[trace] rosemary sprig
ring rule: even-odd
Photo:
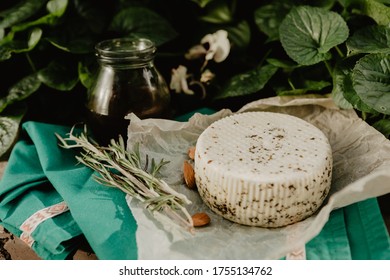
[[[76,157],[79,162],[98,172],[100,176],[96,176],[96,180],[100,183],[107,186],[118,188],[127,194],[143,203],[153,216],[157,218],[156,211],[164,215],[176,224],[193,233],[193,223],[190,215],[184,206],[191,203],[186,196],[175,191],[164,181],[156,177],[161,167],[168,163],[162,160],[158,164],[152,159],[150,171],[148,169],[148,158],[146,161],[146,166],[142,166],[139,149],[139,145],[136,145],[133,151],[127,151],[123,138],[120,137],[118,141],[111,140],[110,146],[103,147],[93,140],[88,137],[86,127],[84,127],[84,131],[77,135],[74,134],[74,126],[67,135],[66,139],[57,134],[56,135],[60,142],[59,146],[66,149],[81,148],[82,152]]]

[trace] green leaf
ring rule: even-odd
[[[143,7],[130,7],[121,11],[114,17],[109,29],[120,34],[120,35],[132,38],[146,38],[152,40],[158,46],[171,40],[177,36],[177,34],[168,21],[153,11]]]
[[[248,95],[257,92],[262,89],[276,72],[279,69],[271,64],[263,66],[259,66],[256,68],[245,73],[240,74],[233,77],[228,81],[226,85],[223,89],[214,99],[221,99],[230,97],[234,97]]]
[[[359,2],[363,2],[365,0],[338,0],[339,4],[346,9]]]
[[[12,48],[8,47],[10,46],[4,45],[6,46],[0,46],[0,61],[3,61],[8,59],[11,58],[12,54]]]
[[[304,80],[304,89],[306,89],[308,91],[319,91],[324,89],[330,86],[332,84],[328,81],[327,81],[319,80],[321,81],[311,80]]]
[[[289,60],[286,60],[274,58],[269,58],[265,60],[269,63],[277,67],[285,69],[289,71],[293,70],[293,69],[301,67],[301,66]]]
[[[238,49],[239,48],[245,48],[249,45],[251,37],[250,35],[251,35],[250,27],[247,21],[242,21],[237,25],[232,27],[228,27],[227,26],[226,31],[228,31],[229,37],[230,42]]]
[[[17,40],[13,40],[6,43],[2,45],[0,45],[0,61],[6,60],[12,57],[12,53],[19,53],[28,52],[32,50],[37,45],[41,38],[42,34],[42,30],[39,28],[34,28],[29,34],[29,35],[26,41]]]
[[[84,38],[76,38],[66,41],[62,38],[46,38],[52,45],[59,49],[70,53],[77,54],[87,54],[92,52],[96,43],[96,41],[91,38],[87,38],[89,37],[87,36]]]
[[[200,21],[201,20],[208,23],[219,24],[224,24],[232,22],[233,16],[232,12],[229,7],[227,2],[225,1],[213,1],[206,6],[206,15],[200,17]]]
[[[53,25],[57,24],[59,18],[62,17],[65,12],[67,8],[68,2],[67,0],[52,0],[47,3],[47,9],[49,13],[49,14],[43,16],[33,21],[31,21],[19,24],[12,27],[12,32],[14,33],[22,31],[35,26],[44,25]]]
[[[358,95],[353,87],[352,80],[352,70],[357,60],[353,56],[352,58],[348,58],[341,62],[337,64],[334,70],[333,75],[333,86],[332,97],[336,104],[342,108],[348,109],[351,107],[345,102],[348,102],[355,109],[362,112],[371,113],[375,113],[377,112],[364,103]],[[343,97],[345,100],[344,102]]]
[[[7,114],[0,116],[0,157],[4,156],[8,152],[9,152],[11,148],[16,141],[18,136],[19,129],[21,120],[25,114],[26,110],[25,106],[20,106],[11,108],[7,110]]]
[[[291,3],[284,1],[273,1],[272,3],[262,6],[255,10],[254,15],[255,24],[259,29],[261,31],[268,36],[269,41],[279,40],[279,28],[281,23],[292,7]]]
[[[281,89],[275,88],[276,92],[278,96],[287,96],[302,95],[306,93],[308,91],[305,89],[289,89],[291,90]]]
[[[191,0],[191,1],[196,3],[199,7],[203,8],[205,7],[211,2],[216,1],[214,0]]]
[[[74,54],[89,54],[94,52],[94,46],[98,40],[96,34],[92,32],[89,26],[84,18],[78,17],[73,18],[65,17],[60,25],[56,26],[56,32],[53,33],[45,38],[54,46],[60,50]]]
[[[2,112],[5,108],[14,103],[25,99],[38,90],[41,84],[37,77],[37,74],[32,74],[23,78],[15,84],[9,89],[8,94],[4,97],[0,99],[0,112]]]
[[[332,96],[333,100],[337,106],[343,109],[350,109],[354,108],[353,104],[351,104],[351,102],[345,98],[344,94],[347,89],[346,90],[345,81],[346,79],[350,78],[349,76],[351,72],[351,69],[344,64],[339,64],[334,68],[333,73],[333,85]],[[356,93],[354,90],[354,95],[356,95]],[[353,90],[352,85],[351,88]]]
[[[354,67],[352,75],[353,86],[362,101],[375,110],[384,114],[390,114],[390,55],[380,54],[368,54],[359,60]]]
[[[12,26],[29,18],[37,13],[43,6],[48,0],[26,0],[20,2],[16,5],[4,11],[0,12],[0,18],[2,18],[2,21],[0,21],[0,28],[7,28]]]
[[[85,63],[81,62],[79,62],[78,67],[78,74],[80,81],[84,87],[88,89],[91,88],[92,85],[94,81],[94,76],[92,72],[91,72],[89,68]]]
[[[34,28],[30,34],[28,41],[28,48],[24,51],[29,51],[33,49],[38,43],[40,40],[42,36],[42,29],[38,28]]]
[[[353,107],[351,103],[346,100],[343,94],[343,92],[339,91],[335,91],[333,92],[332,93],[332,98],[334,102],[339,108],[346,109],[352,109]]]
[[[364,5],[363,12],[368,16],[375,20],[379,25],[385,25],[385,26],[390,24],[390,7],[387,6],[377,1],[373,0],[364,0]]]
[[[361,29],[356,32],[347,40],[346,44],[348,51],[348,56],[353,55],[361,53],[390,53],[390,27],[384,26],[374,25]]]
[[[52,0],[47,3],[47,9],[50,13],[51,14],[55,16],[60,17],[65,13],[68,4],[68,0]]]
[[[77,66],[71,67],[59,61],[54,60],[47,67],[43,69],[38,72],[38,79],[43,83],[49,87],[61,91],[69,91],[73,89],[76,85],[78,83]]]
[[[344,42],[348,37],[349,30],[345,21],[340,15],[334,12],[319,8],[308,6],[299,6],[291,10],[291,11],[282,22],[279,30],[281,43],[286,52],[293,60],[302,65],[312,65],[331,58],[330,49]]]
[[[310,92],[319,91],[331,85],[331,83],[327,81],[319,81],[305,80],[302,88],[297,88],[290,90],[281,90],[277,92],[277,95],[281,96],[294,95],[301,95]]]
[[[386,138],[390,138],[390,120],[388,119],[381,119],[373,124],[372,126],[382,133]]]

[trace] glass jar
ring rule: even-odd
[[[101,144],[108,144],[111,139],[117,139],[120,133],[126,141],[129,121],[125,119],[125,116],[132,112],[142,119],[149,118],[168,118],[170,114],[170,94],[166,82],[154,65],[154,58],[156,50],[155,44],[151,41],[147,39],[134,39],[122,38],[103,41],[95,46],[96,55],[99,66],[94,83],[88,93],[87,104],[87,123],[93,134],[95,139]]]

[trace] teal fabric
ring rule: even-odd
[[[322,259],[331,260],[350,260],[352,257],[350,249],[346,226],[345,227],[344,213],[343,209],[339,209],[332,212],[328,221],[325,225],[320,234],[310,241],[306,246],[306,255],[307,259],[314,260]]]
[[[75,249],[77,237],[83,233],[99,259],[137,259],[137,253],[135,237],[136,223],[127,205],[124,193],[116,189],[100,185],[94,179],[94,173],[88,168],[76,162],[75,155],[78,151],[59,148],[55,132],[63,136],[70,131],[70,127],[34,122],[26,122],[23,127],[21,139],[15,146],[11,154],[5,171],[0,183],[0,223],[6,228],[19,237],[21,233],[19,226],[36,211],[64,200],[69,207],[70,211],[45,221],[33,232],[33,236],[36,241],[32,246],[39,256],[45,259],[63,259]]]
[[[59,147],[54,132],[64,136],[70,131],[70,127],[33,122],[28,122],[23,125],[21,138],[12,151],[4,174],[0,182],[0,224],[19,237],[21,233],[19,229],[22,222],[38,210],[62,201],[68,204],[70,211],[45,221],[32,234],[36,241],[32,247],[42,259],[64,259],[77,248],[79,237],[83,234],[99,259],[137,259],[137,251],[135,235],[137,225],[126,203],[125,196],[121,191],[98,184],[94,179],[95,174],[89,168],[77,163],[75,156],[78,150],[66,150]],[[334,210],[322,231],[306,245],[306,254],[308,259],[344,260],[355,259],[390,259],[390,240],[376,199],[372,198],[340,209]],[[180,120],[185,121],[191,114]]]
[[[320,259],[333,260],[390,260],[390,240],[388,232],[383,220],[376,197],[367,200],[356,203],[340,209],[334,210],[331,214],[329,220],[324,227],[318,236],[312,239],[306,246],[306,253],[307,259],[316,260]]]
[[[371,199],[366,201],[357,203],[344,208],[345,223],[350,244],[352,259],[366,260],[367,259],[379,259],[390,260],[390,243],[387,230],[383,222],[381,222],[381,213],[376,199]]]
[[[184,122],[186,121],[196,113],[199,113],[205,115],[210,115],[216,112],[215,110],[205,107],[203,108],[198,109],[200,110],[193,111],[183,115],[176,117],[176,119],[174,120]]]

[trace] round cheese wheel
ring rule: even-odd
[[[302,220],[313,214],[321,205],[329,192],[332,173],[332,150],[327,138],[321,130],[309,123],[299,118],[287,114],[267,112],[246,112],[234,114],[219,120],[210,125],[199,137],[197,141],[194,161],[195,179],[201,198],[213,211],[227,219],[240,224],[270,228],[285,226]]]

